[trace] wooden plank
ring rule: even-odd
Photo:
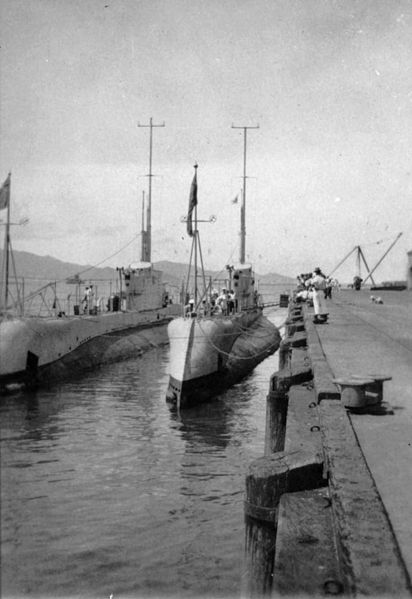
[[[307,345],[307,335],[306,331],[297,331],[291,336],[289,336],[284,340],[289,343],[291,347],[303,347]]]
[[[318,455],[320,461],[323,461],[323,448],[320,429],[320,423],[315,394],[313,390],[303,386],[292,386],[289,391],[288,396],[289,399],[286,424],[285,443],[285,451],[304,450],[309,452],[313,455]]]
[[[333,382],[334,375],[328,363],[320,342],[315,326],[308,315],[305,317],[305,324],[307,336],[308,349],[312,367],[313,373],[314,386],[318,403],[324,399],[331,399],[340,400],[340,393],[337,387]]]
[[[299,383],[305,382],[312,379],[312,367],[309,355],[306,347],[294,347],[291,352],[290,357],[290,365],[292,377],[293,380],[298,380]]]
[[[285,595],[292,596],[312,596],[319,597],[329,594],[341,594],[344,590],[344,582],[340,571],[334,535],[332,512],[328,488],[285,494],[280,499],[274,564],[272,597]]]
[[[410,582],[399,552],[393,532],[373,479],[365,461],[346,412],[341,403],[331,400],[324,400],[319,404],[322,438],[329,477],[329,486],[333,508],[342,572],[350,593],[354,595],[385,596],[410,596]]]
[[[290,314],[285,322],[286,326],[290,325],[294,323],[299,322],[303,320],[303,315],[302,311],[298,312],[294,312]]]
[[[296,367],[296,369],[300,367],[301,370],[304,370],[310,367],[311,365],[307,347],[292,347],[291,350],[291,365]]]
[[[318,403],[324,400],[340,400],[341,396],[339,391],[332,381],[333,376],[327,363],[326,360],[316,360],[312,361],[313,381]]]

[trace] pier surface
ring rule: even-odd
[[[384,304],[376,304],[369,299],[374,292],[366,291],[344,290],[337,293],[329,304],[329,325],[316,325],[316,331],[329,366],[336,377],[369,373],[380,373],[390,375],[392,379],[384,383],[384,399],[392,410],[391,415],[356,414],[351,412],[349,416],[360,446],[390,520],[405,565],[412,580],[412,338],[412,291],[379,291]],[[308,314],[314,311],[307,309]]]
[[[351,596],[366,595],[392,597],[412,596],[412,356],[412,291],[380,291],[380,303],[373,301],[369,290],[341,289],[328,301],[329,318],[327,323],[315,325],[313,307],[293,301],[290,305],[285,335],[279,350],[279,370],[271,378],[267,400],[265,455],[251,463],[246,480],[246,555],[248,578],[247,593],[250,597],[329,593]]]

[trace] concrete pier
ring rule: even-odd
[[[340,290],[329,301],[329,318],[326,324],[313,324],[313,307],[291,302],[285,336],[279,351],[279,370],[270,381],[267,408],[265,455],[251,464],[246,481],[246,546],[247,596],[310,595],[337,594],[349,596],[399,597],[412,596],[412,295],[409,291],[380,291],[381,303],[373,302],[370,291]]]

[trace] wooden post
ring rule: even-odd
[[[279,370],[282,370],[290,366],[290,355],[291,351],[290,344],[286,342],[283,340],[280,344],[278,352],[279,358]]]
[[[287,394],[291,383],[290,369],[286,368],[277,372],[271,377],[269,393],[267,397],[266,410],[265,450],[265,456],[278,451],[282,451],[284,448],[286,424],[288,404],[288,398]],[[285,359],[283,354],[282,360]]]
[[[317,454],[313,455],[305,449],[287,453],[281,452],[255,460],[249,467],[248,474],[246,478],[246,498],[245,503],[246,525],[245,579],[246,584],[245,595],[252,598],[267,596],[271,593],[272,586],[276,539],[277,515],[280,498],[284,493],[316,488],[324,485],[323,474],[323,465]]]
[[[265,446],[264,451],[265,455],[269,455],[273,453],[284,450],[286,424],[288,404],[288,399],[287,394],[276,390],[270,392],[267,397],[266,404],[266,419],[265,442]]]
[[[246,517],[246,527],[244,577],[243,582],[242,597],[259,598],[270,595],[272,587],[276,538],[276,530],[275,523],[268,523],[258,522],[252,518]]]

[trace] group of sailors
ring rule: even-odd
[[[197,312],[195,311],[194,298],[189,298],[185,306],[185,315],[215,315],[219,314],[228,315],[234,314],[237,310],[237,300],[234,291],[230,289],[222,288],[220,294],[217,289],[212,289],[210,300],[203,299],[198,308]]]
[[[332,288],[339,289],[339,284],[337,280],[331,277],[326,276],[319,267],[314,269],[313,273],[301,274],[297,276],[298,286],[296,296],[296,301],[313,301],[314,312],[315,314],[313,322],[316,324],[327,322],[328,318],[328,308],[325,300],[332,298]]]
[[[93,285],[89,285],[91,286],[86,286],[85,290],[85,294],[82,302],[83,314],[92,314],[96,311],[97,313],[98,307],[98,299],[95,292]]]
[[[105,306],[105,299],[97,296],[94,286],[91,284],[90,286],[86,286],[85,290],[85,294],[82,303],[82,311],[84,315],[95,315],[105,310],[108,311],[120,311],[120,296],[112,293]]]

